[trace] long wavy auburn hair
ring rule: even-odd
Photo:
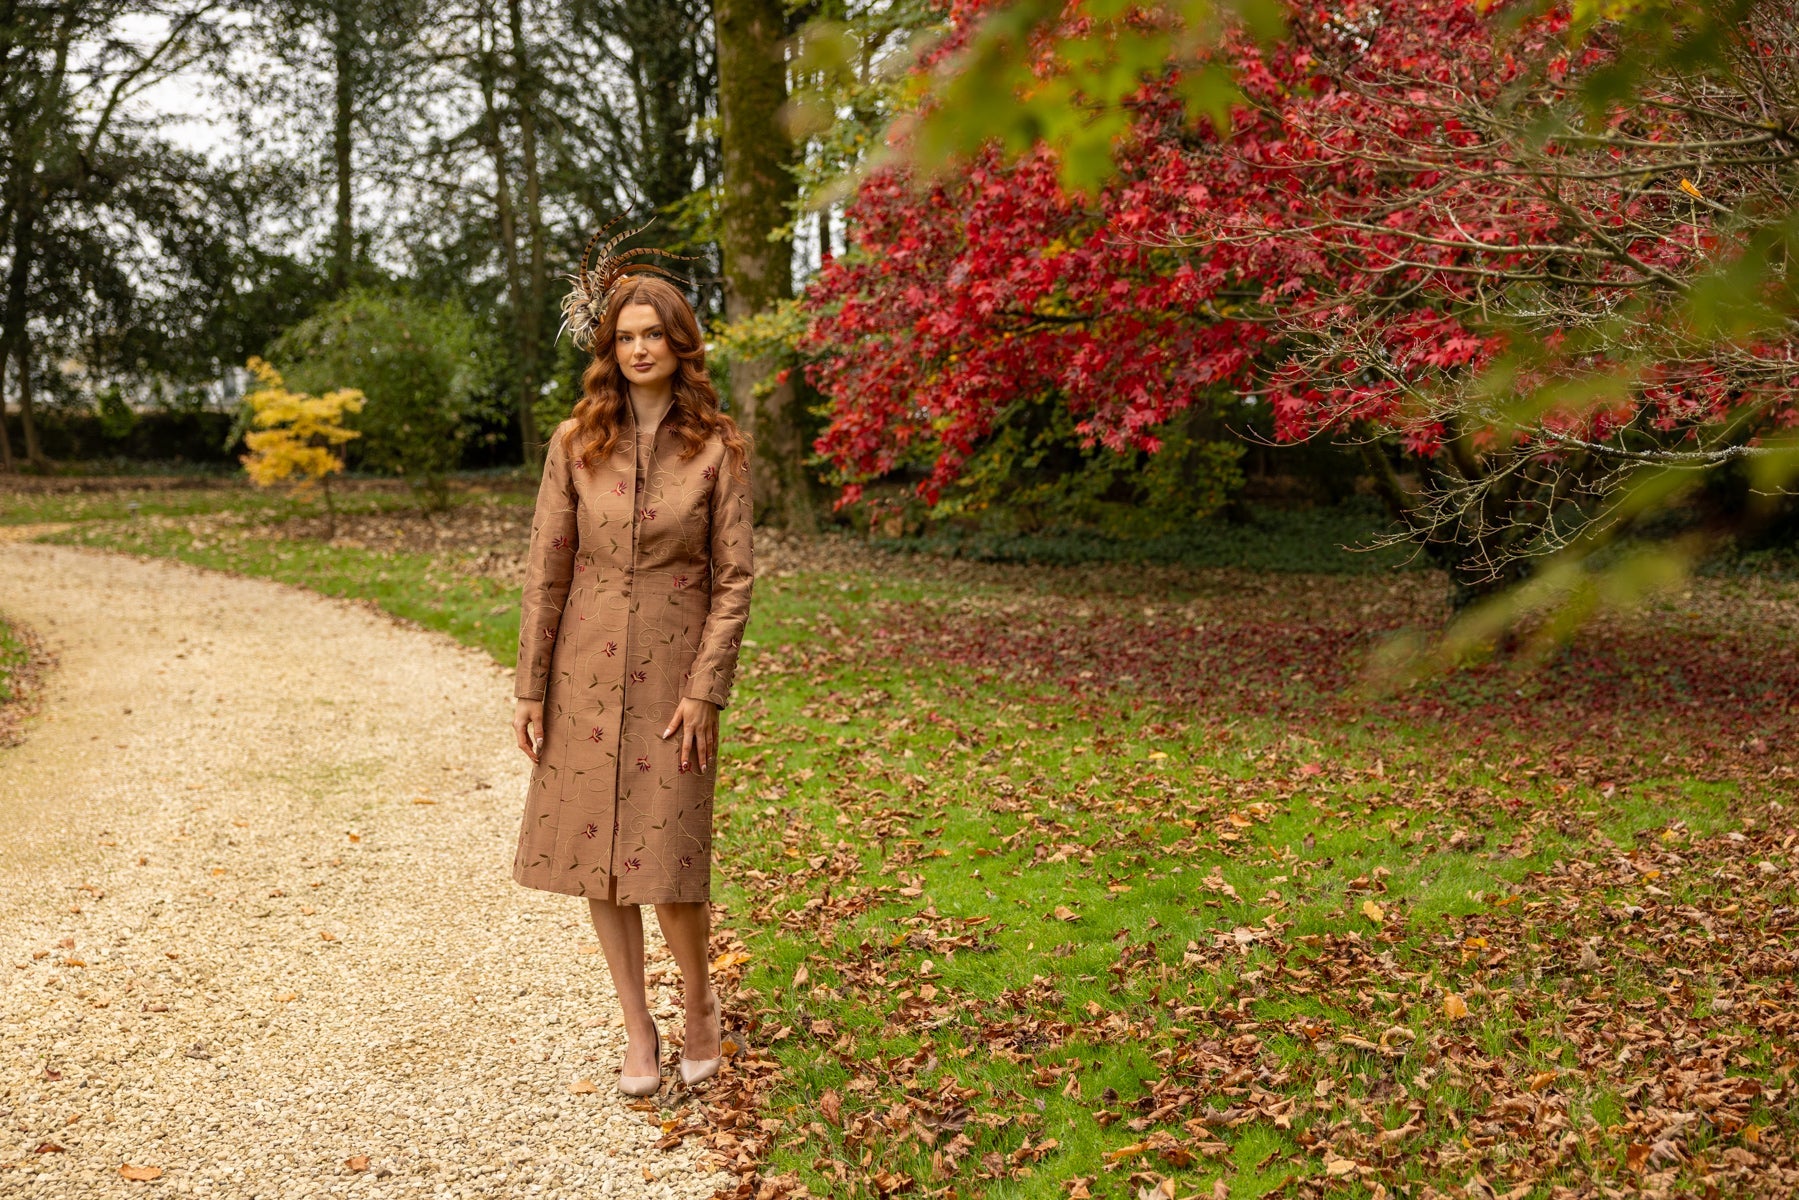
[[[668,343],[680,362],[672,379],[672,405],[663,420],[682,440],[681,459],[693,458],[713,434],[718,435],[741,469],[750,452],[750,439],[729,415],[719,411],[719,396],[705,368],[703,338],[695,314],[683,293],[669,282],[649,275],[629,275],[616,283],[604,318],[593,339],[593,357],[583,375],[583,394],[571,412],[576,424],[569,432],[571,444],[583,446],[579,456],[594,465],[605,460],[617,446],[630,422],[628,385],[615,353],[618,316],[630,304],[648,304],[656,309]]]

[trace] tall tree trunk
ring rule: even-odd
[[[513,91],[519,127],[524,209],[529,256],[525,304],[519,314],[521,349],[521,387],[533,401],[540,393],[544,368],[544,316],[547,305],[548,282],[545,238],[541,207],[541,175],[539,163],[537,122],[541,91],[526,41],[522,0],[509,0],[508,10],[514,72]],[[541,451],[534,439],[526,445],[527,462],[536,461]]]
[[[723,195],[721,233],[728,319],[736,323],[792,295],[791,237],[770,241],[770,233],[787,223],[798,184],[790,169],[795,150],[780,118],[787,97],[783,6],[780,0],[712,0],[717,49]],[[730,378],[733,407],[757,443],[751,500],[764,522],[804,530],[815,526],[793,384],[780,382],[761,398],[753,392],[775,367],[769,360],[741,360],[732,364]]]
[[[19,388],[21,421],[24,437],[27,462],[36,470],[49,470],[51,464],[41,449],[33,414],[33,401],[30,346],[28,337],[20,335],[14,345],[14,355],[19,375]]]
[[[19,364],[20,415],[26,462],[35,469],[47,469],[50,465],[41,450],[34,418],[29,370],[30,356],[26,324],[29,280],[35,262],[36,182],[33,178],[22,191],[20,209],[16,217],[13,230],[12,260],[8,273],[4,328],[0,330],[0,355],[13,359]]]
[[[356,87],[355,39],[357,35],[356,0],[334,0],[332,35],[335,79],[333,148],[336,177],[336,209],[332,277],[333,289],[340,292],[348,285],[354,252],[352,193],[352,150]]]
[[[6,90],[13,75],[12,62],[13,41],[11,37],[16,21],[16,4],[9,0],[0,0],[0,63],[5,67],[0,73],[0,94]],[[4,348],[4,341],[0,338],[0,472],[12,473],[16,468],[13,446],[6,418],[5,383],[9,361]],[[13,234],[14,203],[9,200],[4,205],[4,216],[0,220],[0,241],[11,243]],[[0,308],[0,332],[8,328],[7,310]],[[16,180],[9,178],[7,182],[9,196],[17,194]],[[4,304],[6,298],[0,294],[0,304]]]
[[[53,66],[46,76],[30,76],[42,100],[33,107],[27,102],[24,126],[6,131],[15,141],[8,159],[12,172],[6,183],[12,190],[11,258],[6,285],[4,320],[0,324],[0,358],[12,358],[20,365],[20,414],[26,462],[34,469],[47,470],[51,465],[42,453],[34,417],[29,367],[28,306],[31,275],[37,263],[36,224],[43,200],[42,160],[51,110],[60,102],[70,50],[78,23],[73,10],[65,9],[55,35]]]
[[[484,136],[495,178],[495,211],[506,277],[508,299],[513,309],[515,348],[522,364],[526,351],[523,339],[523,313],[528,305],[517,247],[517,219],[512,197],[502,125],[496,94],[499,73],[496,55],[490,43],[482,59],[480,83],[482,92]],[[532,465],[540,456],[539,437],[535,417],[536,384],[522,371],[518,380],[517,401],[523,460],[526,465]]]
[[[0,472],[11,473],[15,470],[14,453],[6,419],[5,384],[7,360],[4,355],[0,353]]]

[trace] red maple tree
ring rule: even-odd
[[[1463,0],[1406,0],[1401,4],[1291,7],[1288,38],[1269,48],[1226,42],[1244,98],[1225,137],[1185,121],[1176,66],[1133,96],[1115,178],[1091,197],[1065,193],[1044,147],[1009,162],[996,148],[926,187],[896,166],[866,181],[850,213],[854,244],[807,292],[809,377],[832,401],[832,422],[815,445],[846,482],[839,504],[857,501],[861,483],[925,455],[932,467],[918,491],[932,503],[1019,397],[1059,396],[1090,444],[1155,451],[1154,427],[1224,386],[1267,395],[1281,439],[1328,435],[1357,443],[1408,535],[1430,546],[1470,584],[1505,582],[1531,558],[1628,519],[1620,498],[1643,472],[1715,466],[1757,452],[1756,436],[1795,422],[1791,342],[1753,312],[1769,280],[1757,274],[1734,296],[1718,284],[1789,196],[1798,143],[1781,124],[1756,118],[1794,84],[1799,35],[1778,6],[1764,6],[1734,32],[1722,66],[1652,78],[1633,102],[1585,119],[1581,88],[1614,54],[1603,29],[1569,49],[1565,16],[1553,12],[1507,27]],[[953,12],[963,38],[985,14],[976,2]],[[1090,30],[1077,4],[1065,16],[1064,34]]]
[[[1228,278],[1183,250],[1158,249],[1146,239],[1180,231],[1182,207],[1199,193],[1191,175],[1194,138],[1168,88],[1150,85],[1136,98],[1134,126],[1115,181],[1095,197],[1069,195],[1058,184],[1054,156],[1041,147],[1014,162],[991,148],[948,178],[920,186],[905,167],[883,168],[862,184],[848,215],[854,246],[821,271],[804,298],[812,320],[802,343],[809,379],[834,401],[831,424],[815,446],[848,480],[839,505],[860,499],[860,480],[882,476],[922,450],[931,457],[931,471],[918,490],[933,503],[993,426],[996,415],[1017,398],[1052,393],[1064,398],[1086,443],[1154,451],[1160,446],[1151,429],[1213,387],[1241,379],[1266,336],[1258,325],[1225,315],[1220,290]],[[951,13],[955,30],[918,68],[929,71],[957,50],[985,6],[962,3]]]

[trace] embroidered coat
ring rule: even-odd
[[[723,708],[728,702],[751,600],[753,567],[748,465],[739,464],[715,436],[692,459],[680,459],[681,439],[663,422],[641,456],[634,421],[606,462],[584,462],[581,445],[569,445],[572,417],[552,434],[537,497],[522,599],[515,695],[544,701],[544,736],[531,774],[513,867],[514,880],[527,887],[636,904],[709,900],[714,781],[719,764],[680,766],[681,733],[661,738],[683,696],[706,699]]]

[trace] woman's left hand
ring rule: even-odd
[[[666,739],[679,730],[681,734],[681,767],[685,770],[697,759],[697,768],[702,774],[706,771],[709,763],[715,759],[718,742],[718,707],[707,700],[692,698],[683,698],[662,737]]]

